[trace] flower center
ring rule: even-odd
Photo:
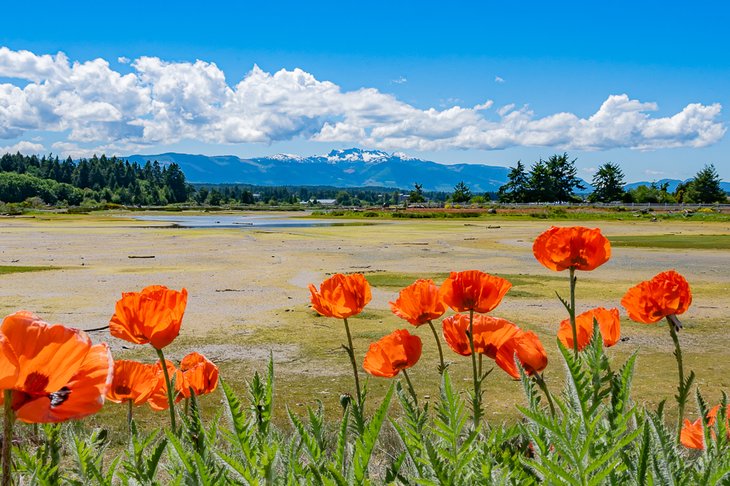
[[[115,392],[117,395],[124,396],[131,394],[131,390],[128,386],[124,385],[119,385],[115,388]]]
[[[29,394],[39,393],[43,393],[45,389],[49,382],[49,378],[41,373],[36,372],[32,372],[27,376],[23,387],[23,391]]]

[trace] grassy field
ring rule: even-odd
[[[275,412],[279,424],[286,424],[286,405],[298,413],[321,401],[330,416],[338,416],[340,394],[353,391],[348,358],[340,346],[347,339],[341,322],[319,316],[309,308],[308,283],[318,284],[332,272],[363,272],[373,288],[373,300],[364,313],[350,320],[356,353],[361,361],[370,343],[393,330],[406,328],[423,338],[422,360],[410,374],[422,399],[432,401],[438,392],[437,351],[428,327],[415,328],[390,313],[388,302],[396,299],[399,290],[419,278],[433,278],[438,284],[452,271],[477,268],[510,280],[514,286],[494,313],[540,335],[551,360],[545,375],[550,387],[559,386],[563,377],[555,337],[559,322],[567,316],[555,294],[568,295],[567,273],[554,273],[543,268],[532,258],[531,241],[552,224],[600,226],[614,244],[612,260],[593,272],[578,274],[578,310],[599,306],[616,307],[628,287],[672,267],[687,277],[693,289],[694,304],[682,318],[686,328],[680,333],[687,369],[695,369],[702,392],[714,403],[730,385],[730,339],[727,335],[730,251],[730,230],[726,223],[688,219],[651,221],[625,213],[626,220],[544,220],[532,216],[484,215],[462,219],[368,219],[376,225],[246,230],[159,228],[114,214],[41,216],[0,220],[0,240],[5,250],[0,259],[0,273],[8,274],[0,291],[0,307],[6,314],[22,308],[34,311],[46,320],[89,329],[106,324],[121,293],[160,283],[174,288],[187,287],[190,297],[181,335],[165,352],[175,360],[196,349],[220,364],[222,377],[241,392],[256,370],[264,372],[269,355],[275,359],[278,400]],[[670,411],[677,376],[667,326],[635,324],[622,315],[622,341],[609,351],[617,366],[632,353],[639,352],[634,399],[652,405],[667,397]],[[521,386],[497,368],[485,381],[486,419],[497,422],[518,418],[514,405],[523,403]],[[154,361],[153,349],[121,343],[103,331],[92,333],[95,340],[110,341],[116,358]],[[470,389],[470,361],[444,349],[454,380],[462,390]],[[123,411],[112,403],[89,422],[119,430],[123,442]],[[375,405],[391,380],[371,377],[367,382]],[[151,425],[167,418],[142,408],[135,412],[142,423]],[[213,414],[221,398],[218,392],[201,400],[206,414]],[[153,260],[128,259],[133,254],[155,255]]]

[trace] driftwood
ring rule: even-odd
[[[156,257],[153,255],[128,255],[128,258],[131,259],[153,259]]]

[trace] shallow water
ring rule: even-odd
[[[171,215],[152,215],[134,216],[134,219],[142,221],[168,222],[175,226],[187,228],[275,228],[300,227],[337,226],[342,226],[343,222],[334,222],[329,220],[301,219],[275,215],[249,215],[245,216],[233,215]]]

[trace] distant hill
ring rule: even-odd
[[[667,191],[671,193],[675,192],[679,184],[689,181],[690,179],[683,180],[673,179],[663,179],[656,181],[652,181],[658,187],[660,187],[666,183],[668,184]],[[627,184],[624,187],[627,191],[633,189],[642,185],[646,186],[650,186],[652,182],[646,181],[640,181]],[[726,182],[722,181],[720,184],[721,189],[725,191],[726,193],[730,193],[730,182]]]
[[[473,164],[461,164],[447,165],[410,157],[401,153],[388,153],[381,151],[353,148],[344,150],[333,150],[327,155],[305,157],[283,154],[266,157],[244,159],[234,156],[210,156],[175,153],[166,153],[154,155],[132,155],[125,158],[143,164],[149,160],[156,160],[162,163],[178,163],[190,183],[240,183],[269,186],[297,185],[348,187],[380,186],[407,189],[418,183],[427,191],[452,191],[457,182],[464,181],[473,192],[497,191],[507,180],[508,167]]]

